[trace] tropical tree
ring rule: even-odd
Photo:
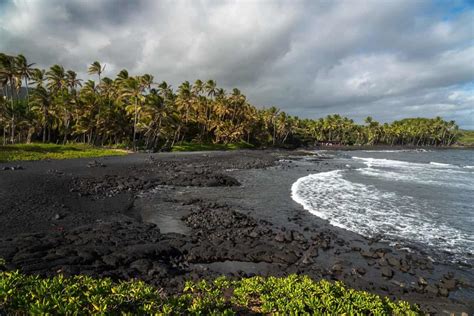
[[[459,132],[458,127],[454,121],[446,121],[441,118],[409,118],[392,122],[379,123],[371,117],[367,117],[364,124],[357,124],[352,119],[336,114],[317,119],[299,118],[288,114],[275,107],[260,109],[249,103],[245,95],[235,87],[229,94],[213,80],[197,80],[192,84],[185,80],[176,91],[165,81],[156,86],[152,75],[130,76],[126,69],[121,70],[114,79],[102,76],[106,67],[96,61],[87,68],[89,75],[98,75],[98,80],[80,80],[74,70],[66,70],[60,65],[53,65],[48,70],[34,69],[24,56],[12,56],[0,53],[0,126],[3,143],[9,142],[37,140],[57,142],[80,141],[99,145],[127,143],[132,142],[135,151],[140,145],[150,149],[170,148],[177,142],[185,141],[223,143],[246,141],[259,146],[291,146],[324,144],[357,145],[373,145],[448,146],[456,142]],[[26,100],[19,92],[22,85],[26,86]],[[30,84],[33,86],[30,101]]]
[[[89,67],[88,69],[88,73],[92,75],[96,74],[97,76],[98,74],[99,83],[100,85],[101,80],[101,76],[102,74],[105,70],[106,65],[102,66],[98,61],[94,61]]]
[[[27,96],[27,103],[29,109],[29,83],[28,81],[31,77],[34,69],[31,67],[36,64],[34,63],[28,63],[26,58],[22,55],[21,54],[16,57],[16,60],[18,72],[18,73],[21,79],[19,80],[23,79],[25,80],[25,84]]]
[[[137,127],[139,116],[139,112],[141,108],[142,103],[144,100],[144,95],[142,94],[145,88],[141,82],[142,78],[138,77],[129,77],[124,81],[119,88],[119,99],[124,101],[129,104],[126,107],[128,113],[133,113],[133,136],[132,140],[133,144],[133,149],[136,150],[137,148],[136,143]]]

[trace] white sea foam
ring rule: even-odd
[[[377,153],[393,153],[410,152],[429,152],[428,150],[422,149],[399,149],[397,150],[361,150],[362,152]]]
[[[439,167],[450,168],[459,168],[459,166],[454,165],[445,163],[431,162],[430,161],[430,165]]]
[[[435,162],[425,163],[419,163],[395,160],[357,157],[351,157],[357,161],[361,161],[368,167],[357,169],[359,173],[368,176],[386,179],[393,181],[399,181],[414,182],[425,185],[431,185],[451,187],[474,191],[474,188],[470,179],[465,176],[471,172],[455,165]]]
[[[381,234],[390,239],[404,239],[427,244],[440,249],[448,250],[461,256],[466,253],[466,244],[468,252],[474,252],[474,237],[449,226],[441,224],[434,219],[427,218],[424,213],[429,207],[423,200],[413,198],[409,196],[402,196],[395,193],[379,190],[375,186],[347,181],[344,176],[349,170],[337,170],[328,172],[308,175],[297,180],[292,186],[291,190],[293,199],[311,213],[321,218],[328,220],[332,225],[340,227],[368,236]],[[368,168],[357,169],[363,170]]]
[[[404,161],[387,159],[367,158],[359,157],[354,156],[353,159],[362,161],[363,162],[368,166],[389,167],[401,166],[408,167],[421,167],[426,166],[425,164],[408,162]]]
[[[429,162],[429,166],[424,163],[419,163],[397,160],[370,158],[356,157],[356,156],[352,159],[363,161],[366,165],[370,166],[389,167],[395,167],[399,166],[413,168],[424,168],[428,167],[437,168],[452,168],[456,169],[460,167],[455,165],[450,164],[434,162]]]

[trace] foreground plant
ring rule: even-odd
[[[108,278],[100,279],[84,276],[65,277],[60,275],[50,278],[25,275],[17,271],[9,272],[0,272],[0,313],[25,314],[45,314],[49,313],[60,314],[159,314],[230,315],[243,313],[272,314],[330,314],[417,315],[421,313],[418,307],[402,301],[398,302],[372,294],[347,288],[340,282],[333,283],[324,280],[316,282],[305,276],[292,275],[285,278],[267,277],[253,277],[234,281],[223,277],[211,281],[187,282],[181,294],[168,297],[161,291],[141,281],[126,281],[114,282]]]

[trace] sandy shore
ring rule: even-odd
[[[163,287],[170,293],[179,289],[185,279],[210,278],[223,274],[231,276],[266,275],[308,274],[315,279],[341,280],[352,287],[417,303],[427,310],[440,313],[447,311],[474,312],[474,279],[471,269],[433,262],[421,252],[399,249],[332,226],[306,211],[291,199],[290,186],[300,177],[313,173],[344,168],[337,160],[314,157],[302,160],[304,153],[280,151],[239,151],[233,152],[138,154],[122,157],[0,164],[0,170],[7,166],[20,165],[24,169],[0,171],[0,257],[6,259],[8,269],[19,269],[25,272],[51,275],[60,272],[67,274],[85,274],[125,279],[138,278]]]

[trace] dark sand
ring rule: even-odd
[[[179,290],[185,279],[212,278],[222,274],[233,276],[307,274],[316,279],[342,280],[351,287],[418,303],[427,311],[442,313],[450,311],[472,313],[474,309],[474,278],[471,267],[462,267],[434,262],[419,250],[407,251],[334,227],[306,211],[291,199],[290,186],[301,176],[345,167],[334,160],[315,157],[309,161],[301,159],[303,152],[269,151],[235,151],[229,152],[139,154],[122,157],[0,164],[0,168],[21,165],[24,169],[0,171],[0,257],[6,259],[8,269],[19,269],[27,273],[50,275],[61,272],[67,275],[80,273],[122,279],[139,278],[163,288],[170,293]]]

